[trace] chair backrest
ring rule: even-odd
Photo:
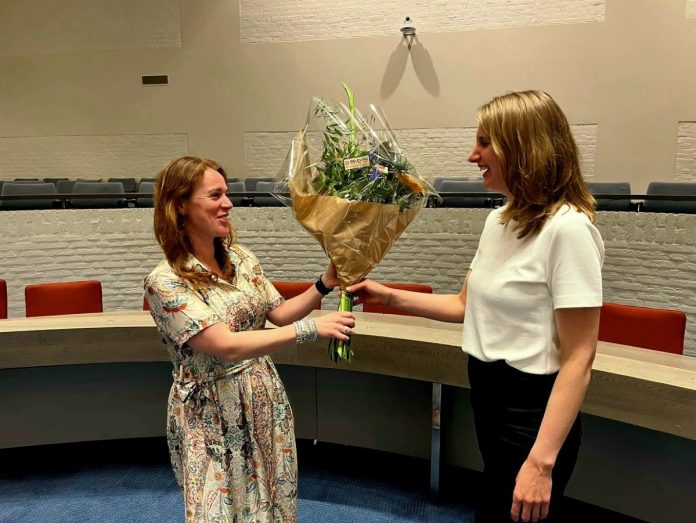
[[[453,196],[449,197],[444,193],[451,192],[463,192],[482,193],[489,192],[484,186],[482,181],[478,180],[474,181],[470,180],[443,180],[438,191],[442,199],[439,206],[444,207],[484,208],[493,206],[493,197],[485,197]]]
[[[228,192],[246,192],[245,183],[242,181],[228,181]],[[234,206],[241,206],[243,197],[241,196],[234,196],[229,198]]]
[[[57,193],[56,187],[52,183],[36,182],[5,182],[2,187],[2,196],[18,195],[55,194]],[[42,199],[32,200],[27,200],[8,200],[0,201],[0,207],[4,209],[18,210],[27,209],[48,209],[53,208],[55,199]]]
[[[593,195],[631,195],[630,182],[587,182],[588,188]],[[597,210],[604,211],[627,211],[631,210],[631,202],[630,198],[622,199],[605,199],[599,198],[597,201]]]
[[[275,197],[270,195],[268,196],[253,196],[253,205],[259,207],[281,207],[284,205]],[[275,192],[276,185],[276,181],[259,181],[256,186],[255,192],[266,192],[271,193]]]
[[[257,190],[257,186],[258,182],[271,182],[276,179],[272,177],[249,177],[244,180],[245,188],[246,192],[254,192]]]
[[[58,283],[50,283],[27,285],[25,291],[26,317],[103,312],[102,295],[102,289],[100,281],[81,281]]]
[[[141,178],[138,183],[138,192],[139,190],[140,184],[142,184],[144,182],[152,183],[155,184],[156,182],[156,178],[150,178],[144,177],[146,178]]]
[[[73,194],[123,194],[124,190],[123,185],[119,182],[87,182],[77,181],[73,188]],[[71,207],[76,208],[115,208],[125,205],[125,200],[121,198],[91,199],[71,199]]]
[[[141,181],[139,185],[138,192],[140,194],[148,194],[153,195],[155,188],[155,183],[151,182]],[[153,207],[154,203],[153,197],[136,197],[136,207]]]
[[[47,183],[51,183],[57,187],[58,182],[62,181],[66,181],[69,179],[60,177],[58,178],[43,178],[43,182]]]
[[[0,279],[0,319],[6,319],[8,315],[7,288],[7,285],[5,279]]]
[[[469,181],[469,177],[465,176],[435,176],[433,179],[433,188],[438,192],[440,192],[442,184],[446,181]]]
[[[682,312],[677,310],[659,309],[611,303],[604,303],[600,313],[599,340],[678,354],[683,354],[686,321],[686,315]]]
[[[645,199],[642,210],[645,212],[654,212],[681,213],[692,214],[696,213],[696,201],[660,200],[653,200]],[[686,182],[650,182],[646,192],[647,195],[691,195],[696,196],[696,183]]]
[[[58,194],[69,194],[73,193],[74,186],[77,182],[74,180],[58,180],[56,185]]]
[[[278,291],[286,300],[294,297],[304,292],[314,284],[313,282],[298,282],[276,281],[270,281]],[[314,308],[317,309],[321,309],[321,303]]]
[[[386,283],[385,286],[391,288],[415,292],[428,293],[433,293],[432,287],[424,284],[406,283]],[[412,314],[392,307],[386,307],[382,305],[364,304],[363,307],[363,312],[365,312],[412,316]]]
[[[108,178],[106,182],[119,182],[123,185],[124,192],[138,192],[138,185],[135,178],[133,177],[120,178],[114,177],[116,178]]]

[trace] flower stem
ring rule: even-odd
[[[350,347],[350,339],[346,341],[334,339],[331,339],[329,345],[329,355],[332,361],[336,363],[342,361],[346,361],[350,362],[354,354]],[[352,312],[353,308],[353,295],[345,290],[341,290],[338,308],[338,312]]]

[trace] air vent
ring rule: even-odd
[[[160,85],[168,85],[168,75],[142,75],[141,80],[143,86]]]

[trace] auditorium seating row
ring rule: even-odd
[[[91,180],[73,180],[54,178],[17,180],[0,182],[0,196],[18,196],[43,195],[36,199],[14,199],[0,200],[0,210],[44,209],[57,208],[94,208],[153,207],[154,178],[109,178],[106,182]],[[645,195],[631,195],[630,182],[588,182],[589,190],[597,197],[598,211],[632,211],[695,214],[696,210],[696,183],[684,182],[650,182]],[[435,177],[433,187],[440,196],[429,198],[428,207],[483,208],[495,208],[504,204],[505,200],[502,194],[491,193],[485,189],[481,180],[467,177]],[[233,177],[227,184],[234,206],[279,207],[284,205],[272,194],[277,186],[273,177],[252,177],[241,180]],[[56,200],[45,196],[57,195]],[[81,194],[93,196],[98,197],[80,197]]]
[[[641,307],[610,303],[604,303],[600,315],[599,340],[678,354],[683,354],[686,323],[686,316],[682,311]],[[78,281],[72,282],[35,284],[25,286],[26,317],[103,312],[102,287],[100,281]],[[310,282],[294,282],[272,281],[273,284],[284,298],[289,299],[300,294],[314,284]],[[432,293],[432,289],[429,285],[408,283],[392,283],[386,285],[392,288],[428,293]],[[378,305],[364,304],[362,311],[385,314],[409,314],[398,309]],[[7,319],[7,286],[5,280],[0,279],[0,319]],[[148,302],[144,298],[143,310],[149,309]]]
[[[0,210],[19,210],[65,208],[108,208],[131,207],[152,207],[155,182],[154,178],[144,178],[138,181],[134,178],[110,178],[106,182],[99,180],[74,180],[51,178],[41,179],[18,179],[11,181],[0,181],[0,195],[5,196],[42,196],[36,199],[14,199],[0,200]],[[229,193],[236,193],[230,199],[235,206],[283,206],[278,199],[268,194],[246,196],[238,193],[271,193],[276,186],[272,178],[248,178],[245,180],[231,179],[228,184]],[[101,195],[97,197],[83,197],[79,195]],[[49,195],[57,195],[55,199]]]
[[[696,214],[696,183],[686,182],[650,182],[645,195],[632,195],[630,182],[586,182],[590,192],[597,198],[597,211],[631,211]],[[475,179],[467,177],[435,177],[433,187],[441,196],[440,202],[434,199],[430,202],[432,207],[499,207],[506,201],[502,195],[490,195],[480,194],[469,196],[461,195],[461,193],[487,193],[480,178]],[[456,196],[448,195],[448,193],[460,193]]]

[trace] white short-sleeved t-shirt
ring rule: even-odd
[[[537,235],[519,240],[511,223],[504,225],[499,221],[503,208],[495,210],[488,216],[469,275],[462,347],[465,352],[483,361],[503,360],[519,370],[534,374],[550,374],[560,369],[560,349],[554,314],[555,308],[600,307],[602,303],[602,285],[601,268],[604,256],[604,246],[600,234],[586,215],[568,206],[562,206],[546,223]]]

